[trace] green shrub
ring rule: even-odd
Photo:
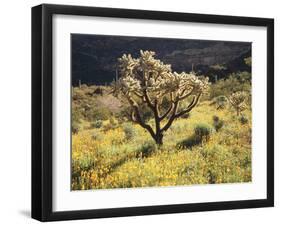
[[[212,132],[212,128],[210,125],[201,123],[202,124],[197,124],[195,128],[194,129],[194,135],[191,136],[177,143],[177,148],[181,149],[188,148],[192,148],[192,147],[200,144],[202,145],[204,140],[205,141],[207,142],[210,138]]]
[[[103,124],[103,121],[102,120],[98,120],[92,123],[91,124],[91,128],[101,128]]]
[[[126,140],[131,140],[136,136],[136,132],[132,124],[130,123],[125,123],[121,126],[123,127],[123,132],[124,130]]]
[[[226,105],[227,107],[228,101],[228,100],[226,96],[221,95],[221,96],[216,97],[214,101],[215,101],[216,106],[217,110],[224,109],[225,109]]]
[[[201,139],[201,141],[206,140],[204,141],[208,141],[211,135],[212,131],[212,127],[210,125],[202,123],[198,124],[197,124],[194,129],[195,135]]]
[[[138,154],[137,155],[138,158],[146,157],[150,156],[153,152],[157,150],[157,144],[156,146],[155,142],[148,142],[143,144],[142,144],[137,151]]]
[[[224,121],[222,120],[217,116],[213,116],[213,125],[216,131],[218,132],[224,125]]]
[[[243,125],[248,123],[249,121],[250,120],[246,117],[248,116],[243,115],[242,114],[239,118],[240,123]]]
[[[189,137],[185,139],[184,139],[178,143],[177,144],[177,148],[182,149],[188,148],[192,148],[194,146],[201,144],[202,141],[200,137],[195,135],[193,135]]]

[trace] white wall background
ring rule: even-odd
[[[1,30],[0,39],[0,121],[0,224],[5,226],[12,225],[38,225],[38,222],[30,218],[30,198],[31,180],[30,176],[31,160],[31,109],[31,50],[31,7],[44,2],[33,0],[25,0],[1,1],[0,26]],[[224,14],[242,16],[267,17],[275,18],[275,85],[276,89],[275,96],[275,141],[275,166],[276,195],[275,208],[269,208],[208,212],[148,216],[90,220],[61,222],[51,223],[57,225],[139,225],[217,225],[267,225],[277,225],[280,220],[281,206],[281,199],[280,195],[281,185],[280,171],[281,167],[278,161],[281,156],[279,150],[281,146],[281,131],[276,128],[281,128],[281,108],[279,103],[281,95],[281,88],[277,89],[277,84],[281,84],[281,80],[279,76],[281,72],[281,67],[278,63],[281,59],[281,20],[280,7],[277,0],[256,1],[234,0],[230,1],[222,0],[207,0],[185,1],[181,0],[163,1],[141,0],[137,1],[129,0],[98,0],[94,1],[86,0],[57,0],[59,1],[50,0],[43,3],[66,4],[107,7],[130,8],[152,10],[175,11],[197,13]]]

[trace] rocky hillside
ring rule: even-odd
[[[211,77],[215,72],[221,78],[232,72],[243,71],[251,71],[244,63],[244,58],[251,56],[251,43],[239,42],[213,41],[195,40],[173,39],[151,38],[114,36],[90,35],[72,34],[71,38],[72,48],[72,82],[75,87],[79,82],[89,84],[107,84],[111,82],[115,76],[115,71],[117,59],[124,53],[131,53],[134,57],[138,57],[139,49],[148,50],[152,50],[157,53],[157,57],[164,62],[172,65],[173,70],[178,72],[185,71],[189,71],[193,68],[197,73],[207,75]]]

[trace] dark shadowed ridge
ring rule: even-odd
[[[158,58],[164,62],[172,65],[172,69],[178,72],[187,71],[191,71],[193,63],[194,69],[199,74],[209,74],[211,65],[220,64],[227,66],[222,77],[231,72],[244,71],[251,71],[244,62],[244,58],[251,56],[251,43],[243,42],[214,41],[196,40],[157,38],[135,37],[110,36],[98,35],[71,34],[72,51],[72,82],[73,86],[78,85],[79,81],[83,84],[91,84],[102,85],[111,83],[115,77],[115,71],[117,62],[117,58],[121,57],[124,53],[133,55],[133,57],[138,57],[140,49],[145,50],[151,50],[156,52]]]

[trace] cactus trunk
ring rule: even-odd
[[[160,146],[163,145],[163,134],[162,133],[158,133],[157,135],[157,132],[154,139],[156,143],[156,144]]]

